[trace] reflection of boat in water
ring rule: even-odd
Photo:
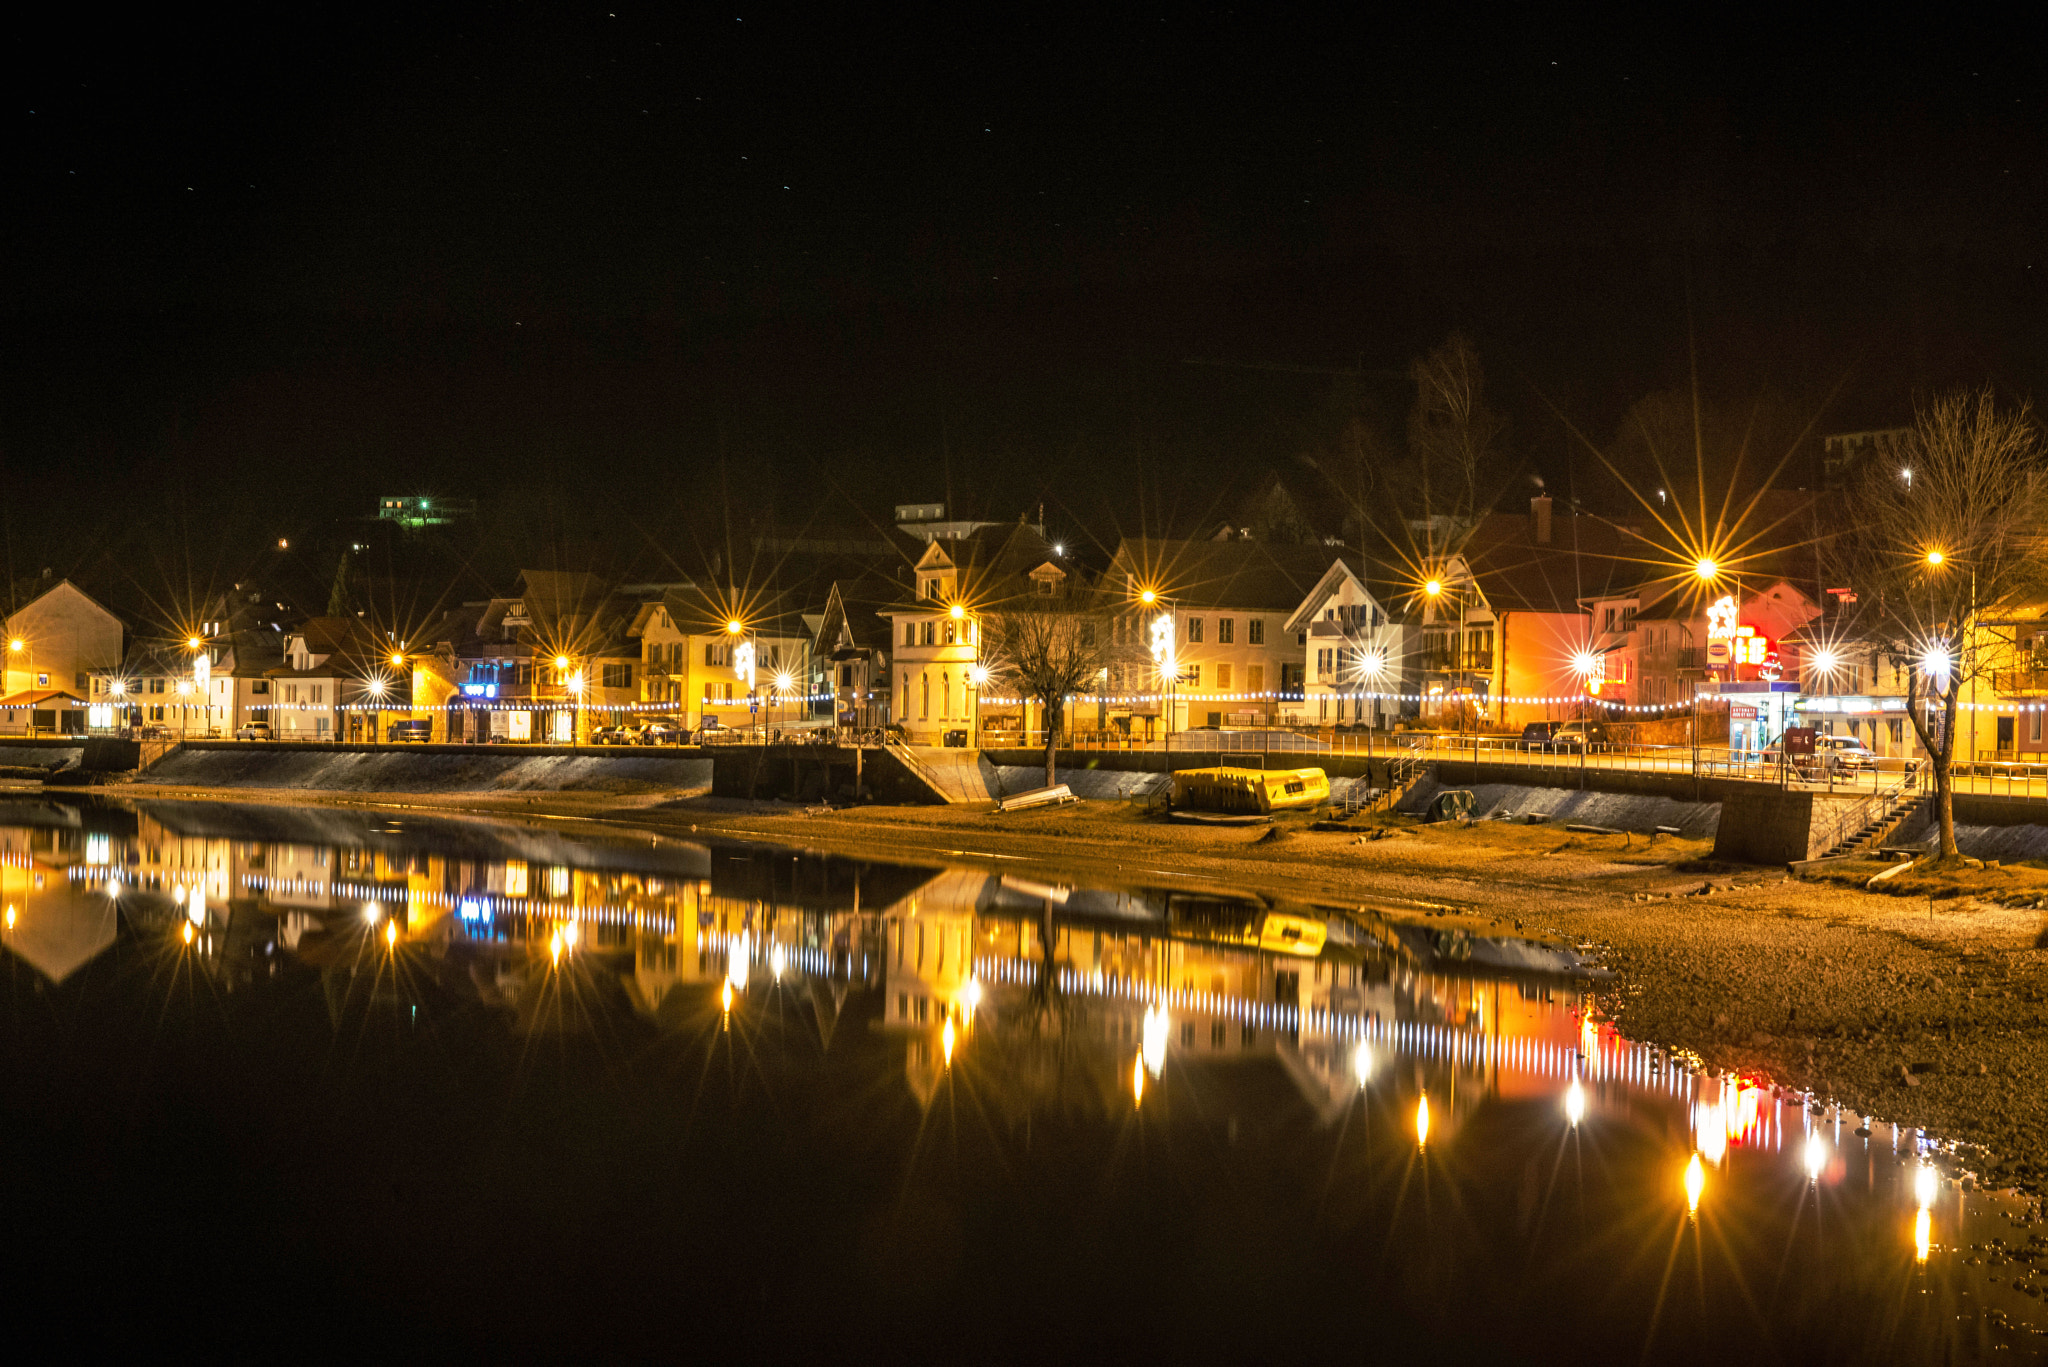
[[[1480,936],[1459,928],[1438,928],[1398,922],[1390,927],[1397,942],[1421,964],[1434,969],[1543,974],[1583,977],[1597,976],[1605,972],[1574,950],[1508,937]]]

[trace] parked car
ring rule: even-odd
[[[426,719],[404,719],[388,723],[386,730],[386,741],[397,743],[423,743],[429,741],[431,734],[431,722]]]
[[[1863,772],[1877,768],[1879,757],[1867,748],[1859,737],[1818,734],[1814,739],[1814,749],[1811,755],[1792,755],[1790,759],[1795,771],[1803,775],[1821,774],[1829,771]],[[1781,752],[1781,743],[1775,740],[1761,752],[1766,766],[1778,764]]]
[[[716,718],[705,718],[691,739],[696,745],[704,745],[739,742],[743,734],[740,730],[726,726]]]
[[[235,735],[237,740],[268,740],[272,738],[271,728],[266,721],[250,721],[237,728]]]
[[[1521,737],[1522,747],[1527,750],[1555,753],[1575,753],[1606,745],[1610,738],[1604,723],[1597,721],[1553,721],[1532,722],[1526,725]]]
[[[642,720],[633,727],[631,743],[641,745],[675,744],[684,743],[689,738],[688,727],[677,717],[655,717]]]
[[[132,738],[138,740],[172,740],[175,734],[169,725],[162,723],[148,723],[133,728]]]
[[[1609,743],[1609,735],[1603,723],[1595,721],[1575,721],[1565,723],[1552,733],[1546,747],[1553,752],[1577,753],[1603,747]]]
[[[621,745],[634,743],[638,728],[628,722],[598,727],[591,731],[589,741],[593,744]]]

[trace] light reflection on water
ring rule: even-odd
[[[2038,1302],[1962,1256],[1995,1235],[2021,1241],[1998,1198],[1965,1194],[1938,1173],[1927,1138],[1740,1077],[1703,1074],[1614,1032],[1587,977],[1525,971],[1549,951],[1405,924],[1378,914],[1147,887],[1075,888],[1051,876],[872,864],[625,835],[584,840],[452,821],[268,839],[254,808],[223,815],[192,804],[40,814],[35,823],[0,827],[6,947],[43,992],[131,955],[168,1011],[211,982],[220,994],[317,990],[331,1029],[358,1051],[385,1047],[372,1022],[401,1020],[409,1033],[479,1011],[528,1065],[535,1040],[612,1070],[682,1081],[694,1118],[715,1082],[731,1107],[789,1116],[798,1096],[858,1086],[831,1121],[897,1134],[894,1196],[870,1218],[897,1223],[921,1176],[965,1203],[1007,1204],[1030,1164],[1053,1162],[1052,1184],[1081,1191],[1073,1233],[1105,1238],[1099,1221],[1169,1226],[1214,1260],[1243,1256],[1227,1218],[1207,1232],[1129,1203],[1164,1180],[1180,1206],[1234,1209],[1260,1191],[1256,1228],[1319,1251],[1311,1278],[1335,1275],[1411,1331],[1510,1343],[1558,1326],[1553,1297],[1599,1310],[1579,1334],[1669,1356],[1743,1330],[1813,1343],[1974,1356],[2003,1341],[2030,1352]],[[1483,1330],[1455,1309],[1475,1297],[1506,1319]],[[983,1155],[971,1177],[950,1169],[964,1151]]]

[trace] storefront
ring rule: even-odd
[[[1799,700],[1797,683],[1781,680],[1723,681],[1715,686],[1715,694],[1729,705],[1729,748],[1735,752],[1759,752],[1780,737],[1788,724],[1795,724],[1795,708]]]
[[[1881,696],[1845,695],[1800,697],[1796,702],[1797,724],[1808,726],[1823,734],[1847,735],[1860,739],[1871,752],[1887,757],[1910,755],[1917,747],[1904,696]]]

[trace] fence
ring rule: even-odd
[[[1330,729],[1189,730],[1148,738],[1111,731],[1080,730],[1060,739],[1060,748],[1085,751],[1164,751],[1168,753],[1329,756],[1453,760],[1555,772],[1558,780],[1576,783],[1580,774],[1594,771],[1740,780],[1840,793],[1878,792],[1925,762],[1898,757],[1847,758],[1830,754],[1782,757],[1775,751],[1739,751],[1723,745],[1664,745],[1594,741],[1582,747],[1568,742],[1524,741],[1520,736],[1479,733],[1397,733]],[[2048,765],[1987,764],[1957,766],[1959,774],[1974,767],[1982,776],[1958,779],[1957,791],[1991,791],[2048,796]],[[1036,730],[1013,742],[1025,748],[1042,748],[1046,735]]]

